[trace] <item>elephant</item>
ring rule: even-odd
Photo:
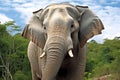
[[[28,47],[28,58],[30,62],[32,75],[32,80],[82,80],[84,74],[86,63],[86,56],[87,44],[86,46],[87,41],[95,35],[100,34],[101,34],[103,29],[104,29],[104,26],[102,22],[88,7],[89,6],[81,6],[77,5],[75,6],[71,4],[65,3],[61,3],[57,4],[51,4],[42,9],[40,9],[36,11],[33,12],[33,14],[28,22],[25,27],[22,33],[22,36],[30,40]]]

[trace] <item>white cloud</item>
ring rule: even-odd
[[[24,20],[25,20],[26,23],[27,21],[32,14],[32,12],[37,10],[41,8],[44,8],[48,3],[49,5],[49,1],[44,1],[40,2],[33,0],[32,2],[26,3],[28,2],[21,4],[14,4],[12,5],[17,12],[21,13],[21,16],[20,17]],[[45,6],[45,4],[46,4],[46,5]]]
[[[1,14],[0,12],[0,22],[3,23],[7,22],[8,21],[12,21],[14,20],[8,17],[4,14]]]
[[[104,10],[100,10],[98,14],[102,20],[104,24],[105,28],[105,32],[103,34],[105,35],[104,38],[108,38],[111,39],[115,37],[116,36],[120,36],[119,32],[120,34],[120,14],[119,16],[120,10],[119,12],[120,8],[115,7],[111,7],[107,6],[107,8],[106,6]]]
[[[106,3],[106,0],[100,0],[100,3]]]
[[[22,3],[26,1],[24,0],[11,0],[14,2],[21,3],[22,1]]]

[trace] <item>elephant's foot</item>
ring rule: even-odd
[[[41,77],[37,72],[36,75],[39,79],[40,80],[41,80]]]

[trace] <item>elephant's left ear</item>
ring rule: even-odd
[[[86,44],[87,40],[93,37],[94,35],[101,34],[101,30],[104,29],[103,23],[101,21],[98,17],[99,16],[96,16],[87,6],[83,7],[85,6],[76,6],[76,7],[78,10],[81,16],[80,17],[79,24],[80,22],[80,28],[78,29],[80,29],[78,34],[78,38],[80,43],[81,48],[82,47]]]
[[[39,17],[42,10],[41,9],[35,12],[33,12],[33,14],[28,23],[28,25],[27,23],[22,33],[22,36],[30,40],[36,44],[38,46],[42,48],[44,47],[46,39],[45,38],[44,30],[43,29],[42,22]]]

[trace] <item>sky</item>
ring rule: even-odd
[[[7,22],[8,21],[16,21],[16,24],[22,28],[22,30],[32,14],[32,12],[45,7],[50,4],[55,3],[59,3],[66,2],[74,5],[87,6],[101,19],[104,25],[104,29],[105,28],[102,32],[102,34],[96,36],[91,39],[91,40],[93,39],[97,41],[98,43],[102,43],[104,40],[105,39],[113,39],[115,37],[120,37],[120,0],[0,0],[0,22],[3,23]]]

